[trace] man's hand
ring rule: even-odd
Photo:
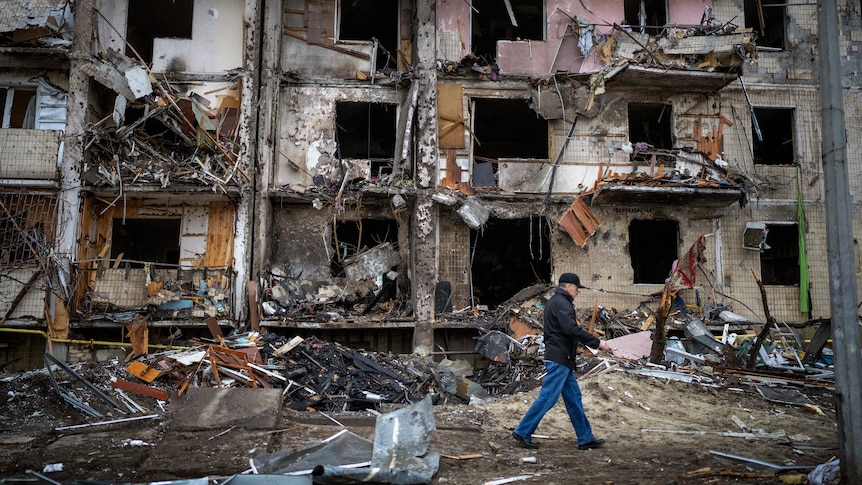
[[[600,340],[599,349],[609,353],[612,353],[612,349],[609,343],[605,340]]]

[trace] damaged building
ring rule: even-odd
[[[0,14],[0,95],[3,99],[2,208],[0,361],[23,367],[33,353],[38,366],[46,337],[72,351],[92,350],[86,340],[127,341],[126,327],[135,315],[146,315],[152,342],[169,343],[180,335],[208,335],[214,326],[323,337],[352,346],[399,353],[474,350],[477,327],[497,318],[528,288],[547,289],[563,272],[577,272],[587,287],[576,305],[655,312],[669,274],[688,261],[692,280],[678,295],[687,310],[731,309],[752,323],[764,323],[760,282],[776,320],[799,324],[829,316],[824,189],[821,166],[816,5],[762,0],[504,1],[174,0],[18,1]],[[838,2],[848,134],[858,132],[862,8],[858,3]],[[857,137],[849,137],[849,176],[861,165]],[[862,217],[854,200],[853,218]]]

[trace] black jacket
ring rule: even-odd
[[[551,361],[565,365],[573,369],[576,369],[576,360],[577,344],[579,343],[595,349],[599,346],[600,340],[578,325],[576,320],[572,296],[559,286],[545,306],[543,319],[544,323],[545,359]]]

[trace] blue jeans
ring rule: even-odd
[[[581,393],[574,371],[565,365],[545,360],[546,373],[539,395],[522,419],[514,431],[518,435],[526,438],[530,438],[544,416],[558,401],[560,396],[562,395],[570,420],[576,433],[579,445],[589,443],[595,439],[583,408]]]

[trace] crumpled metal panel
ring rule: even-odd
[[[373,446],[369,448],[370,442],[346,430],[335,435],[326,440],[292,452],[280,452],[258,455],[251,460],[255,473],[284,474],[296,475],[310,472],[315,484],[383,483],[398,485],[428,484],[439,469],[439,452],[426,452],[431,439],[430,433],[436,430],[430,394],[420,401],[408,407],[377,417]]]
[[[268,474],[294,474],[300,472],[305,472],[309,474],[321,463],[326,463],[338,468],[346,466],[369,462],[374,443],[347,430],[342,431],[320,442],[314,443],[294,451],[282,450],[272,453],[266,453],[255,456],[251,462],[255,473]]]

